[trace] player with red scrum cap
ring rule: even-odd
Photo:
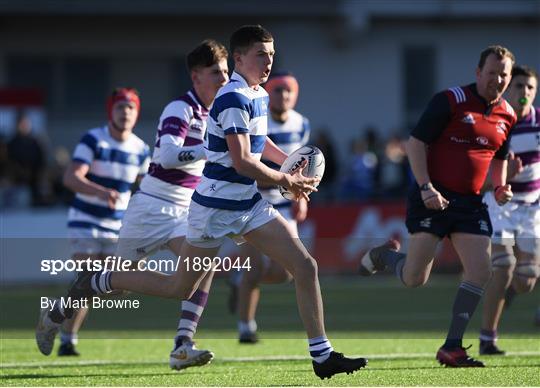
[[[76,194],[68,213],[68,227],[73,260],[102,260],[109,255],[114,255],[123,216],[131,196],[131,187],[147,171],[149,162],[149,147],[133,132],[140,110],[140,100],[137,90],[130,88],[116,88],[107,99],[106,106],[108,121],[106,125],[89,130],[84,134],[74,150],[72,161],[68,167],[64,176],[64,184]],[[87,313],[87,308],[77,310],[72,319],[65,321],[61,330],[61,345],[58,352],[59,356],[76,356],[77,333]],[[51,353],[54,342],[54,337],[59,328],[55,326],[55,331],[41,334],[52,336],[52,341],[38,341],[40,351],[46,355]],[[47,313],[46,308],[41,315]]]

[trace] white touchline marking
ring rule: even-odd
[[[103,360],[93,360],[66,362],[34,362],[12,363],[1,363],[0,369],[34,367],[53,367],[76,366],[120,365],[141,364],[167,364],[165,361],[156,359],[157,360],[137,360],[125,361]],[[213,362],[248,362],[271,361],[283,361],[306,360],[311,360],[310,356],[292,355],[275,355],[271,356],[247,357],[216,357]],[[391,353],[389,354],[357,355],[352,355],[349,357],[364,357],[370,360],[374,360],[418,358],[431,358],[435,359],[434,353]],[[540,356],[540,351],[518,351],[514,352],[507,352],[505,357],[512,356]]]

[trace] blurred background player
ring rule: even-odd
[[[117,256],[134,260],[140,260],[160,249],[168,249],[178,257],[187,231],[187,219],[189,206],[194,189],[200,181],[205,163],[204,139],[206,134],[207,117],[217,91],[228,82],[227,48],[214,40],[205,40],[187,55],[187,67],[193,86],[186,94],[168,104],[164,109],[159,121],[154,150],[148,174],[142,180],[139,191],[134,195],[129,205],[120,234]],[[192,366],[205,365],[213,359],[213,353],[207,350],[200,350],[195,347],[193,339],[200,317],[206,305],[214,271],[210,271],[201,282],[190,299],[181,302],[181,312],[173,349],[170,355],[170,367],[178,370]]]
[[[371,250],[362,258],[360,269],[361,275],[369,275],[389,267],[407,287],[417,287],[425,284],[429,277],[437,247],[441,239],[448,235],[464,267],[463,278],[454,301],[450,326],[445,343],[438,351],[436,357],[441,364],[453,367],[484,367],[483,363],[470,357],[462,345],[462,339],[467,326],[481,298],[484,288],[491,277],[490,240],[492,229],[486,205],[482,201],[480,192],[490,167],[495,199],[499,206],[511,200],[512,192],[506,180],[509,134],[517,119],[512,107],[502,96],[510,82],[514,57],[509,50],[501,46],[490,46],[481,53],[476,72],[476,83],[461,87],[452,88],[435,95],[412,132],[407,145],[407,154],[415,179],[408,196],[406,225],[409,232],[409,248],[407,254],[399,253],[399,244],[394,240]]]
[[[289,154],[307,143],[310,135],[309,120],[294,110],[298,98],[299,86],[297,80],[290,72],[280,71],[272,74],[264,86],[269,95],[268,137],[280,148],[286,153]],[[238,289],[237,309],[239,318],[238,325],[240,343],[257,343],[257,326],[255,318],[260,293],[259,284],[270,284],[287,282],[292,280],[292,276],[280,265],[260,253],[249,244],[242,244],[240,248],[240,257],[249,257],[251,266],[250,270],[242,272]],[[262,185],[258,185],[262,197],[272,204],[288,222],[296,237],[298,237],[297,222],[303,222],[307,215],[307,204],[306,200],[294,201],[286,200],[280,193],[278,187],[274,186],[270,187]],[[262,160],[266,165],[277,170],[280,166],[268,160]]]
[[[106,257],[115,253],[123,216],[130,200],[132,186],[147,172],[149,160],[149,147],[133,133],[140,109],[140,100],[137,90],[129,88],[118,88],[107,98],[108,125],[90,130],[84,135],[74,150],[72,161],[64,175],[64,184],[76,194],[68,213],[68,224],[73,260],[85,260],[89,257],[94,260],[102,260]],[[74,347],[77,342],[77,334],[89,310],[83,308],[74,312],[73,318],[64,322],[61,332],[61,345],[58,351],[59,356],[79,355]],[[41,351],[47,355],[52,351],[54,336]]]
[[[492,242],[492,256],[493,276],[486,289],[483,310],[482,328],[480,334],[480,354],[505,354],[496,345],[498,326],[505,303],[505,293],[510,287],[517,293],[531,292],[534,287],[540,272],[540,108],[533,106],[538,86],[538,76],[534,69],[524,66],[514,66],[512,73],[512,80],[508,88],[507,98],[517,115],[518,121],[511,134],[510,148],[513,153],[509,161],[508,174],[514,195],[511,201],[502,207],[497,206],[492,192],[486,193],[485,197],[494,231]]]

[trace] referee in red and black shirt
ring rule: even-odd
[[[399,244],[394,240],[371,250],[361,259],[360,274],[367,275],[390,267],[407,287],[416,287],[425,284],[429,277],[438,243],[445,235],[449,237],[463,264],[464,274],[453,305],[452,318],[447,338],[436,357],[441,364],[456,367],[484,367],[483,363],[469,357],[462,345],[462,338],[468,323],[474,312],[491,275],[490,240],[492,229],[488,212],[480,194],[480,190],[485,180],[491,163],[491,175],[497,201],[500,206],[512,198],[511,188],[506,183],[506,170],[509,134],[517,119],[512,107],[502,96],[510,82],[514,56],[508,49],[500,46],[490,46],[481,53],[476,73],[476,83],[460,87],[451,88],[434,96],[411,135],[407,145],[407,154],[416,181],[409,193],[406,224],[410,235],[408,254],[399,253]]]

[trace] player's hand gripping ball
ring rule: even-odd
[[[303,176],[308,177],[316,177],[321,180],[323,178],[325,167],[325,159],[321,150],[314,146],[307,145],[296,150],[290,154],[281,166],[280,171],[285,173],[292,174],[299,168],[301,167],[302,163],[306,160],[307,164],[303,171]],[[279,189],[284,198],[291,200],[295,199],[293,194],[286,188],[280,186]],[[318,182],[315,186],[318,186]]]

